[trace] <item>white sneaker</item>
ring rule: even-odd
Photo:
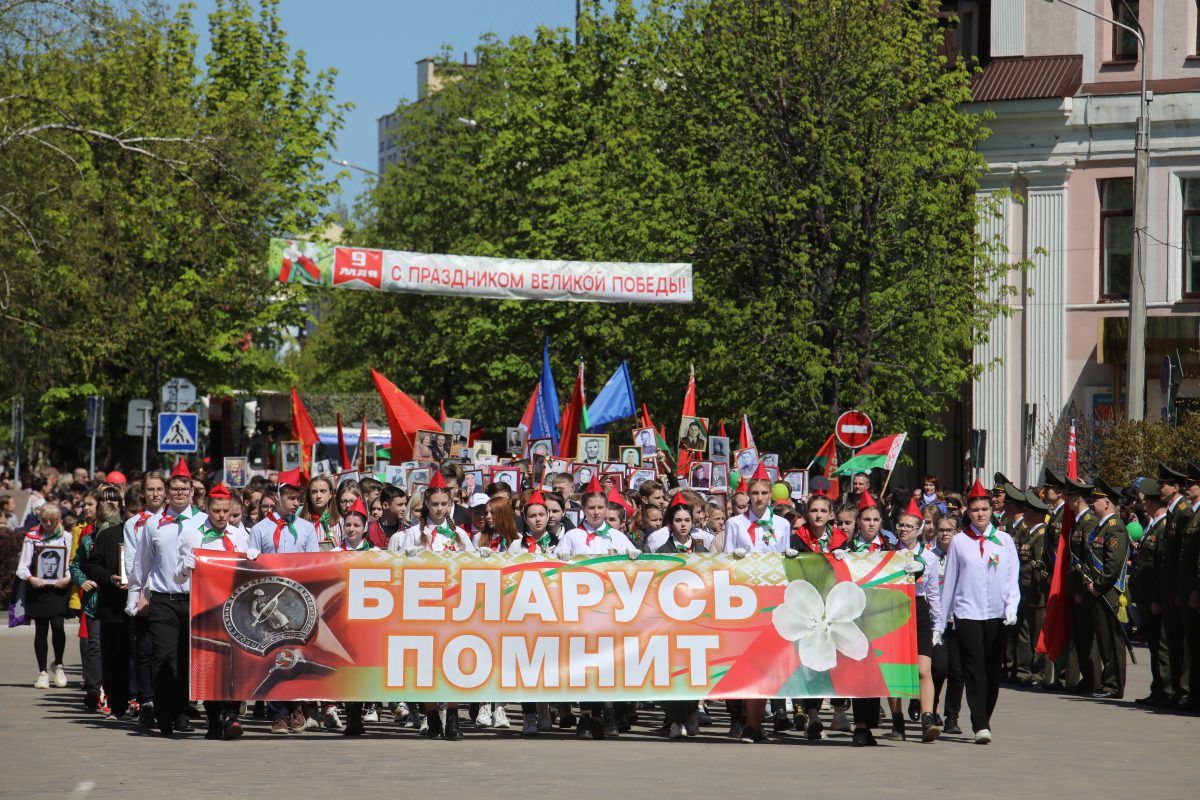
[[[682,724],[678,722],[675,722],[671,724],[668,735],[672,739],[681,738],[684,733]]]
[[[536,713],[524,713],[523,718],[522,736],[533,736],[539,734],[538,717]]]
[[[406,703],[401,702],[397,704],[394,713],[394,717],[395,723],[399,726],[404,726],[409,717],[409,709]]]
[[[55,687],[62,688],[67,686],[68,681],[62,664],[60,663],[54,665],[54,677],[53,679]]]
[[[502,729],[509,729],[510,725],[504,705],[495,705],[493,711],[493,726]]]
[[[344,730],[345,726],[335,706],[331,706],[326,709],[324,716],[324,726],[326,729],[338,731]]]
[[[992,735],[989,729],[981,729],[975,733],[975,744],[985,745],[988,744],[992,741]]]
[[[48,689],[50,685],[49,673],[43,670],[39,674],[34,684],[34,688],[41,689]]]
[[[481,728],[491,727],[493,720],[491,704],[485,703],[481,705],[475,721],[475,726]]]
[[[377,723],[379,720],[378,708],[373,705],[364,710],[363,721],[364,723],[368,722]]]
[[[852,732],[852,725],[848,714],[844,711],[839,710],[834,712],[830,728],[834,731],[847,732]]]
[[[318,730],[321,728],[321,724],[314,716],[306,716],[304,727],[305,731]]]
[[[429,725],[428,719],[428,715],[422,715],[420,719],[419,734],[424,735],[427,733]]]

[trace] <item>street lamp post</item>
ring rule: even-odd
[[[344,160],[329,158],[329,161],[340,166],[357,170],[377,178],[381,177],[379,173],[351,162]]]
[[[1144,36],[1140,30],[1065,0],[1045,0],[1051,3],[1056,2],[1131,33],[1136,39],[1139,51],[1141,91],[1135,138],[1134,202],[1133,246],[1129,295],[1129,319],[1127,377],[1127,414],[1129,420],[1142,420],[1145,416],[1145,355],[1146,314],[1145,278],[1147,255],[1147,237],[1150,127],[1149,105],[1151,97],[1146,88],[1146,53]]]

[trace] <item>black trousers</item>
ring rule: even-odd
[[[130,634],[127,629],[128,625],[122,620],[105,620],[100,627],[100,639],[102,684],[108,697],[108,703],[112,713],[119,717],[123,715],[130,701]]]
[[[33,618],[35,635],[34,640],[35,657],[37,661],[39,670],[43,672],[48,671],[48,647],[52,642],[55,664],[62,664],[66,641],[64,623],[65,615],[56,615],[51,617]],[[48,643],[48,639],[53,641]]]
[[[998,698],[1001,668],[1005,642],[1005,628],[1000,619],[982,620],[955,620],[965,681],[965,692],[971,716],[972,727],[975,732],[990,728],[990,718]]]
[[[151,645],[151,665],[156,719],[161,728],[181,714],[186,713],[189,693],[189,635],[190,615],[187,595],[151,593],[147,620],[147,630]]]
[[[82,671],[85,691],[92,691],[99,692],[102,684],[102,656],[101,652],[102,630],[102,623],[94,617],[88,616],[86,620],[88,635],[79,639]]]
[[[1126,677],[1126,651],[1123,640],[1116,626],[1119,624],[1105,608],[1102,599],[1096,598],[1091,608],[1092,616],[1092,626],[1094,633],[1093,644],[1095,655],[1094,661],[1099,662],[1100,667],[1098,688],[1102,691],[1123,695]]]
[[[960,713],[965,684],[957,632],[952,628],[947,628],[943,637],[943,644],[933,647],[931,670],[935,686],[934,709],[938,708],[939,698],[943,698],[943,717],[958,717]]]
[[[127,627],[130,638],[130,650],[133,662],[131,673],[134,681],[136,697],[142,704],[153,703],[154,699],[152,664],[152,646],[148,631],[148,616],[134,616]]]

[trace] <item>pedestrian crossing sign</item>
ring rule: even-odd
[[[178,412],[171,412],[158,414],[158,452],[163,453],[193,453],[197,451],[198,415],[194,413]]]

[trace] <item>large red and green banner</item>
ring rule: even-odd
[[[414,557],[383,551],[262,556],[254,562],[229,554],[198,555],[191,596],[191,697],[223,700],[534,701],[662,700],[704,698],[916,696],[918,683],[912,584],[903,569],[908,553],[850,555],[843,561],[820,555],[686,556],[659,554],[585,557],[566,562],[540,555],[482,557],[467,553],[427,553]]]

